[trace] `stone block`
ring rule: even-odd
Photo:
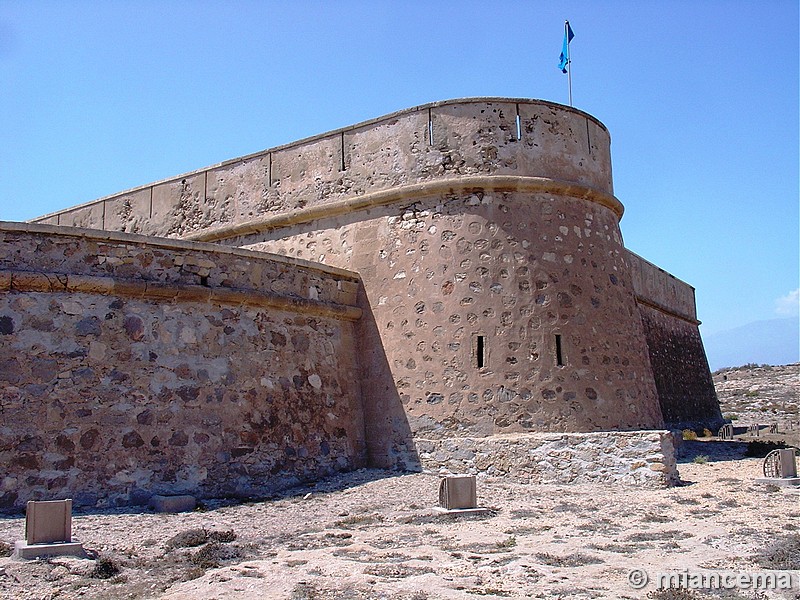
[[[29,544],[22,540],[16,541],[12,555],[12,559],[22,560],[25,559],[32,559],[49,556],[71,556],[82,557],[85,555],[82,543],[73,541],[73,542],[50,543],[44,544]]]
[[[440,480],[439,493],[439,503],[440,507],[448,510],[455,509],[468,509],[477,508],[476,479],[474,475],[454,475],[445,477]]]
[[[193,496],[187,495],[166,496],[160,495],[153,495],[150,500],[149,505],[155,512],[164,513],[172,513],[193,511],[196,507],[196,500]]]
[[[15,542],[12,558],[17,559],[31,559],[46,556],[71,555],[78,556],[84,556],[82,544],[72,540],[71,523],[72,499],[53,501],[28,501],[26,511],[26,540],[19,540]]]
[[[58,542],[72,542],[71,525],[72,499],[53,501],[28,501],[26,512],[26,541],[28,545]]]
[[[73,292],[100,294],[111,295],[114,290],[114,279],[107,277],[99,277],[83,275],[71,274],[67,276],[66,291]]]
[[[797,478],[797,469],[795,451],[793,448],[779,449],[779,459],[780,477],[785,478]]]

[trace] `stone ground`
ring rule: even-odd
[[[497,479],[479,479],[479,501],[494,510],[487,517],[452,517],[435,516],[438,476],[424,473],[401,475],[368,470],[342,475],[270,500],[236,505],[209,502],[204,510],[175,515],[114,511],[75,514],[72,530],[94,557],[89,559],[57,558],[22,563],[0,557],[0,598],[29,599],[71,598],[254,599],[348,599],[427,600],[449,598],[643,598],[649,595],[659,598],[800,598],[800,571],[794,571],[794,590],[777,593],[732,592],[727,594],[655,595],[652,583],[642,590],[631,589],[627,574],[633,569],[645,569],[652,576],[658,572],[709,569],[755,574],[771,564],[758,557],[777,543],[793,569],[800,569],[800,496],[752,482],[760,473],[762,459],[744,457],[748,441],[724,442],[702,440],[685,442],[679,450],[679,470],[685,485],[657,491],[606,485],[521,485]],[[0,541],[8,543],[23,537],[24,519],[17,516],[0,519]],[[797,366],[791,367],[781,389],[790,405],[798,402]],[[746,402],[736,393],[736,411],[748,416]],[[719,387],[725,413],[732,409],[723,385]],[[761,384],[758,377],[743,377],[751,387]],[[753,415],[766,414],[757,407]]]
[[[754,366],[725,369],[715,372],[713,376],[723,415],[730,420],[736,428],[745,427],[749,424],[767,425],[778,422],[780,430],[793,433],[795,438],[800,438],[800,364],[796,364],[777,366]]]

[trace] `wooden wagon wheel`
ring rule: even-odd
[[[779,478],[781,473],[780,454],[778,449],[769,452],[765,458],[763,464],[763,470],[765,477],[774,478]],[[795,451],[795,455],[800,455],[800,449],[796,448],[788,448]]]
[[[766,456],[763,463],[763,470],[765,477],[772,478],[776,478],[780,476],[780,455],[778,450],[772,450]]]

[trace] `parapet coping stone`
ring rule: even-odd
[[[283,144],[200,168],[195,170],[108,195],[59,211],[40,216],[31,221],[44,220],[48,218],[97,204],[101,202],[186,178],[203,173],[268,155],[268,154],[303,145],[395,119],[402,116],[453,104],[508,103],[546,106],[579,114],[595,123],[608,133],[607,127],[594,116],[579,109],[551,101],[530,98],[480,97],[460,98],[437,101],[395,111],[378,117]]]
[[[361,279],[358,273],[344,269],[295,257],[210,243],[174,238],[169,238],[78,227],[25,222],[0,221],[0,232],[10,232],[53,235],[80,238],[101,242],[105,241],[126,244],[140,244],[146,246],[235,256],[247,259],[282,263],[347,279],[357,282]]]

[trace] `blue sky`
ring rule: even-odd
[[[718,332],[751,322],[797,314],[798,264],[798,2],[789,0],[630,2],[457,1],[160,2],[0,1],[0,220],[24,220],[118,191],[422,103],[466,96],[532,97],[567,103],[567,77],[556,68],[566,18],[576,34],[572,44],[574,105],[604,121],[611,133],[616,195],[627,208],[621,225],[627,247],[695,286],[703,332]]]

